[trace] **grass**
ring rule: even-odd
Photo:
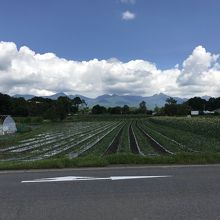
[[[200,154],[180,153],[182,154],[178,154],[170,156],[162,156],[146,157],[139,155],[128,154],[124,154],[112,155],[108,156],[107,161],[111,164],[159,164],[157,165],[164,164],[211,164],[220,163],[220,154]]]
[[[65,158],[61,159],[54,159],[37,161],[29,162],[0,162],[0,170],[10,170],[31,169],[42,169],[63,168],[67,168],[90,167],[103,167],[111,165],[117,165],[122,164],[135,165],[133,164],[146,165],[144,164],[153,165],[184,164],[216,164],[220,163],[220,153],[216,154],[210,153],[206,154],[202,153],[195,154],[189,153],[183,153],[170,156],[163,156],[147,157],[139,155],[129,154],[121,154],[109,155],[104,157],[100,157],[92,155],[73,159],[69,159]]]

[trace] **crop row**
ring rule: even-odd
[[[178,120],[174,120],[176,124],[174,127],[173,122],[170,124],[166,122],[173,118],[158,118],[160,117],[146,120],[143,123],[148,129],[150,133],[156,137],[163,144],[167,146],[171,149],[176,152],[191,152],[195,153],[200,152],[220,152],[220,144],[219,135],[217,139],[216,134],[207,136],[201,133],[201,131],[206,129],[207,131],[212,128],[207,127],[205,129],[204,127],[200,129],[200,132],[196,132],[192,129],[188,129],[182,125],[187,122],[181,122],[189,119],[182,118],[178,118]],[[203,120],[198,119],[200,122],[200,126],[208,126]],[[217,129],[216,133],[220,134],[220,129]],[[163,123],[165,119],[166,123]],[[162,121],[160,124],[160,120]],[[197,119],[192,119],[195,120]],[[207,123],[210,124],[212,123]]]
[[[127,153],[139,154],[145,156],[155,156],[163,154],[170,155],[185,152],[195,153],[200,152],[220,152],[220,138],[216,136],[216,132],[209,136],[203,135],[204,127],[209,125],[211,130],[218,126],[218,120],[207,122],[200,120],[193,119],[196,123],[195,127],[200,126],[204,126],[196,131],[192,126],[192,121],[185,118],[154,117],[150,118],[133,120],[104,121],[94,122],[89,122],[61,123],[53,128],[49,129],[45,132],[39,133],[31,137],[21,140],[17,143],[0,149],[0,160],[15,160],[32,161],[58,157],[64,157],[73,158],[92,154],[100,156],[105,156],[110,154]],[[219,134],[219,129],[217,133]]]
[[[51,131],[50,135],[46,134],[38,135],[30,140],[17,145],[1,149],[2,154],[11,155],[12,159],[32,160],[41,159],[52,157],[61,154],[74,147],[76,147],[106,130],[111,128],[117,122],[106,122],[108,123],[102,122],[104,123],[93,123],[89,125],[78,127],[80,126],[73,126],[76,124],[72,124],[72,126],[64,126],[62,132],[59,133]],[[86,124],[88,123],[83,123]]]

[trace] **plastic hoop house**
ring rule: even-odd
[[[16,124],[12,117],[8,115],[0,115],[0,135],[8,134],[12,134],[17,132],[17,129]]]

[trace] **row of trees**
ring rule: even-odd
[[[190,113],[191,107],[186,103],[181,104],[177,104],[177,101],[171,97],[167,99],[166,102],[165,106],[161,108],[156,107],[155,110],[154,110],[157,115],[166,115],[171,116],[180,115],[188,115]]]
[[[91,111],[92,114],[125,114],[152,114],[152,112],[151,110],[147,110],[146,102],[144,101],[142,101],[139,105],[139,107],[137,108],[131,108],[127,105],[125,105],[122,107],[119,106],[106,108],[106,107],[98,105],[93,106],[93,107]]]
[[[56,120],[57,119],[63,120],[69,114],[73,114],[77,112],[78,112],[80,106],[87,106],[86,102],[82,99],[79,98],[81,97],[76,97],[73,99],[71,99],[67,97],[60,97],[56,100],[52,100],[47,98],[37,97],[35,97],[29,100],[25,100],[24,98],[18,98],[10,97],[9,95],[1,94],[0,92],[0,114],[3,115],[9,115],[21,117],[32,116],[38,116],[42,117],[46,119]]]
[[[216,98],[211,97],[211,98],[208,99],[210,100],[206,100],[199,97],[196,97],[189,99],[186,103],[190,106],[192,110],[194,110],[205,111],[203,110],[213,111],[220,108],[220,97]]]
[[[85,101],[79,97],[75,97],[73,100],[67,97],[60,97],[56,100],[52,100],[47,98],[35,97],[29,100],[25,100],[24,98],[16,98],[0,93],[0,115],[4,115],[20,116],[24,117],[29,116],[38,116],[42,117],[46,119],[54,120],[58,119],[63,120],[67,115],[76,113],[80,110],[86,112],[84,111],[90,112]],[[212,111],[216,109],[220,108],[220,98],[211,98],[207,101],[199,97],[195,97],[190,99],[182,104],[177,104],[176,100],[170,97],[166,101],[165,107],[160,108],[155,106],[154,112],[158,115],[185,115],[189,114],[191,110],[196,110],[200,111],[207,110]],[[137,108],[130,108],[128,105],[105,108],[104,106],[96,105],[90,110],[92,114],[152,114],[152,111],[147,109],[146,102],[142,101]]]
[[[92,108],[92,113],[95,114],[102,114],[106,113],[115,114],[152,114],[153,112],[157,115],[161,115],[176,116],[186,115],[190,114],[191,110],[204,111],[204,110],[213,111],[219,108],[220,108],[220,97],[218,98],[210,98],[207,102],[206,100],[199,97],[196,97],[192,98],[181,104],[177,104],[177,101],[173,98],[171,97],[166,100],[166,104],[162,107],[160,108],[156,106],[154,110],[155,111],[151,111],[147,110],[146,104],[143,100],[139,105],[139,108],[135,109],[129,108],[129,106],[125,105],[122,107],[116,106],[118,107],[108,108],[108,109],[103,106],[97,105]]]
[[[87,104],[84,100],[79,97],[75,97],[73,100],[67,97],[60,97],[56,100],[45,98],[39,97],[35,97],[29,100],[25,100],[24,98],[19,98],[11,97],[8,95],[0,93],[0,115],[10,115],[20,117],[34,116],[38,116],[42,117],[46,119],[54,120],[58,119],[63,120],[69,115],[77,113],[80,110],[85,112],[91,112],[91,114],[106,114],[104,113],[113,114],[152,114],[152,111],[147,110],[146,104],[143,100],[139,105],[139,108],[130,108],[127,104],[122,107],[119,106],[106,108],[107,107],[96,105],[89,111],[88,107],[87,109]]]
[[[185,102],[181,104],[177,104],[177,101],[171,97],[167,99],[166,102],[165,106],[161,108],[156,107],[155,110],[155,112],[159,115],[166,115],[170,116],[179,115],[185,115],[190,114],[191,111],[194,110],[202,112],[205,111],[213,111],[220,108],[220,97],[218,98],[211,98],[208,100],[203,99],[199,97],[190,98],[190,99]]]

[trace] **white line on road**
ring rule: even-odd
[[[50,178],[46,178],[30,180],[21,181],[21,183],[35,183],[52,182],[57,182],[74,181],[83,181],[100,180],[113,180],[111,181],[120,180],[124,180],[141,179],[158,178],[172,177],[168,175],[165,176],[120,176],[102,177],[88,177],[72,176],[58,177]]]

